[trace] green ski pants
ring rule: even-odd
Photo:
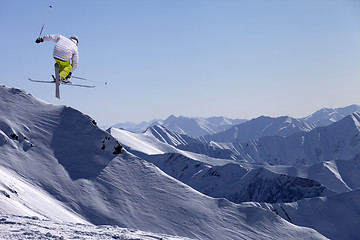
[[[70,60],[66,61],[62,61],[58,59],[56,59],[54,60],[58,63],[59,67],[59,74],[61,79],[65,79],[71,71],[72,69],[72,65],[70,64]]]

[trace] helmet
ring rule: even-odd
[[[78,45],[79,41],[78,37],[74,35],[75,36],[71,36],[70,38],[71,40],[75,40],[76,41],[76,45]]]

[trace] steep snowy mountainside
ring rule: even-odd
[[[285,174],[290,176],[294,176],[311,179],[316,181],[335,192],[340,193],[349,191],[354,190],[360,188],[360,156],[358,156],[354,159],[350,160],[336,160],[320,162],[320,163],[312,165],[286,166],[271,166],[267,165],[266,168],[273,172],[280,174]]]
[[[193,137],[203,136],[209,134],[225,131],[232,126],[247,121],[243,119],[232,119],[224,117],[197,118],[186,117],[182,116],[177,117],[171,114],[167,119],[163,120],[153,120],[149,122],[143,122],[139,124],[127,123],[121,124],[121,123],[111,126],[114,128],[122,128],[130,131],[137,132],[143,132],[148,128],[152,126],[157,125],[163,126],[170,130]]]
[[[244,165],[235,162],[222,165],[213,166],[191,158],[185,157],[182,154],[170,153],[165,155],[147,156],[148,161],[152,162],[168,174],[201,192],[209,196],[216,197],[222,197],[236,203],[251,201],[275,203],[273,202],[287,202],[296,201],[304,198],[330,195],[335,193],[316,181],[300,177],[274,173],[262,167],[252,166],[248,164]]]
[[[274,204],[270,207],[264,204],[263,207],[272,209],[285,219],[297,225],[311,227],[330,239],[358,239],[360,235],[360,189],[356,190],[328,197],[322,197],[307,199],[292,203],[288,203]]]
[[[239,144],[235,146],[239,154],[250,162],[266,162],[271,164],[290,165],[316,164],[320,162],[339,159],[344,160],[349,160],[353,159],[360,154],[360,113],[355,113],[329,126],[316,128],[309,132],[299,132],[287,137],[275,136],[271,136],[265,137],[245,143]]]
[[[308,124],[313,125],[317,127],[327,126],[342,119],[346,116],[356,112],[360,110],[360,106],[356,105],[351,105],[346,107],[340,108],[323,108],[310,115],[306,117],[301,119],[308,123]]]
[[[272,234],[277,234],[276,237],[269,234],[267,225],[271,220],[282,236],[283,226],[277,226],[279,219],[272,218],[273,214],[269,212],[257,212],[258,208],[247,209],[243,209],[241,205],[235,205],[223,199],[216,199],[210,198],[198,193],[198,192],[168,176],[153,165],[134,156],[125,152],[122,159],[118,158],[98,177],[97,182],[105,183],[107,192],[118,193],[112,195],[113,201],[107,204],[109,214],[108,217],[114,218],[116,224],[121,226],[126,223],[128,225],[132,222],[136,222],[140,229],[156,229],[160,233],[168,232],[171,230],[170,234],[197,238],[200,239],[227,239],[240,238],[244,236],[250,239],[256,239],[260,236],[278,239],[280,236],[275,229],[270,230]],[[250,224],[248,220],[249,215],[254,218],[254,223]],[[96,213],[104,211],[104,209],[99,209]],[[143,221],[150,217],[152,221]],[[114,182],[115,175],[119,180]],[[264,221],[258,219],[261,215],[261,219],[265,218]],[[123,203],[121,205],[115,204],[119,202]],[[177,231],[173,230],[177,225]],[[293,237],[286,234],[285,237]],[[148,174],[137,174],[139,172]],[[300,234],[294,234],[300,236]]]
[[[178,149],[200,154],[204,154],[208,156],[216,158],[231,159],[235,159],[236,157],[231,150],[225,149],[219,147],[215,144],[204,142],[196,138],[191,137],[185,134],[181,134],[174,131],[170,130],[163,126],[155,125],[148,128],[144,133],[144,135],[155,138],[161,142],[166,143],[177,148]]]
[[[176,153],[192,159],[195,159],[204,163],[212,165],[223,165],[230,162],[233,162],[233,160],[221,158],[215,158],[208,156],[204,154],[198,154],[194,152],[179,149],[171,145],[161,141],[156,138],[155,136],[148,132],[140,133],[136,133],[132,132],[122,129],[110,128],[108,131],[124,148],[133,154],[138,156],[146,160],[148,156],[165,154],[172,153]]]
[[[49,218],[61,221],[70,221],[85,224],[90,224],[83,217],[75,213],[65,206],[65,204],[57,200],[39,187],[31,184],[17,174],[3,167],[0,167],[0,214],[8,214],[20,216],[30,216],[38,218]]]
[[[154,165],[124,150],[119,155],[115,148],[119,145],[114,138],[94,125],[91,118],[69,107],[49,105],[40,101],[20,90],[0,87],[0,128],[1,132],[0,149],[0,166],[10,172],[15,179],[23,179],[28,185],[16,183],[9,187],[15,191],[10,193],[10,198],[0,193],[1,203],[7,202],[3,206],[11,206],[10,201],[26,199],[26,195],[32,194],[31,189],[39,190],[51,199],[51,203],[61,202],[65,210],[78,215],[87,221],[96,224],[108,224],[158,233],[175,235],[201,239],[260,239],[298,239],[303,238],[324,239],[324,237],[312,229],[296,226],[276,216],[273,212],[256,207],[234,204],[224,199],[215,199],[204,195],[166,174]],[[43,209],[39,203],[42,216],[54,219],[49,209]],[[148,152],[162,151],[151,148],[143,141],[144,145],[136,146]],[[37,212],[31,201],[28,211]],[[201,155],[197,156],[214,162],[219,161]],[[3,190],[10,191],[4,185],[9,186],[7,182],[3,182]],[[174,147],[167,145],[168,148],[178,152]],[[196,156],[193,152],[188,156]]]
[[[177,132],[169,130],[166,127],[158,125],[154,125],[154,126],[148,128],[144,133],[144,135],[152,136],[159,140],[160,141],[176,147],[180,145],[185,145],[198,142],[200,141],[195,138],[193,138],[185,134],[181,134]]]
[[[199,191],[207,195],[214,197],[224,197],[236,203],[247,201],[274,202],[284,202],[301,199],[305,197],[321,196],[333,193],[329,189],[312,180],[300,178],[296,176],[292,177],[274,173],[259,167],[248,164],[244,167],[235,161],[215,159],[211,161],[208,159],[201,158],[193,153],[177,149],[158,140],[154,137],[152,129],[142,134],[134,133],[124,130],[115,129],[113,128],[110,133],[129,151],[156,165],[166,173]],[[161,149],[161,152],[157,152],[150,149]],[[184,138],[183,140],[176,140],[180,142],[185,142]],[[159,139],[168,138],[168,135]],[[146,142],[146,144],[140,144],[140,142]],[[282,189],[280,195],[278,189]],[[131,135],[133,139],[128,136]]]
[[[37,172],[39,170],[46,167],[41,164],[38,169],[34,173],[34,164],[39,164],[35,159],[48,158],[47,164],[52,164],[61,166],[66,170],[60,172],[65,173],[75,180],[81,178],[93,177],[110,162],[114,155],[114,148],[117,144],[115,140],[107,133],[101,130],[96,126],[91,118],[69,107],[61,106],[56,106],[42,102],[18,89],[12,89],[4,87],[0,87],[0,145],[3,149],[0,156],[12,160],[1,163],[12,169],[25,169],[30,176],[45,177],[41,171]],[[59,170],[54,167],[53,171]],[[21,158],[25,157],[26,161]]]
[[[313,180],[297,177],[293,177],[286,175],[274,173],[264,168],[256,168],[248,172],[237,184],[233,184],[224,195],[228,199],[234,202],[266,202],[270,203],[281,202],[281,203],[297,201],[306,198],[332,195],[335,193]],[[231,189],[236,187],[237,191]]]
[[[235,142],[241,143],[246,142],[253,139],[257,139],[266,136],[288,136],[294,133],[301,131],[310,131],[314,127],[308,124],[301,120],[299,120],[289,117],[284,116],[284,117],[273,118],[264,116],[261,117],[253,119],[244,123],[234,126],[227,130],[219,133],[204,136],[204,139],[209,142],[210,141],[230,143]]]

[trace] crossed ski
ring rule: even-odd
[[[64,82],[60,81],[60,84],[65,85],[75,86],[80,87],[82,87],[93,88],[97,86],[91,85],[85,85],[79,84],[75,84],[71,82]],[[41,80],[37,80],[29,78],[27,79],[33,82],[46,83],[56,83],[56,81]]]
[[[44,83],[52,83],[56,84],[56,90],[55,94],[56,98],[60,99],[60,84],[65,85],[67,85],[79,87],[93,88],[96,86],[90,85],[75,84],[69,81],[70,82],[64,82],[60,80],[59,71],[59,67],[57,63],[56,62],[54,66],[55,68],[55,78],[52,74],[53,80],[54,81],[40,80],[36,80],[29,78],[27,79],[33,82]],[[84,79],[80,78],[80,79],[85,80],[87,79]],[[79,78],[78,76],[77,78]]]

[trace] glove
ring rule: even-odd
[[[37,38],[35,42],[38,43],[45,41],[43,40],[45,39],[38,37],[40,38]]]

